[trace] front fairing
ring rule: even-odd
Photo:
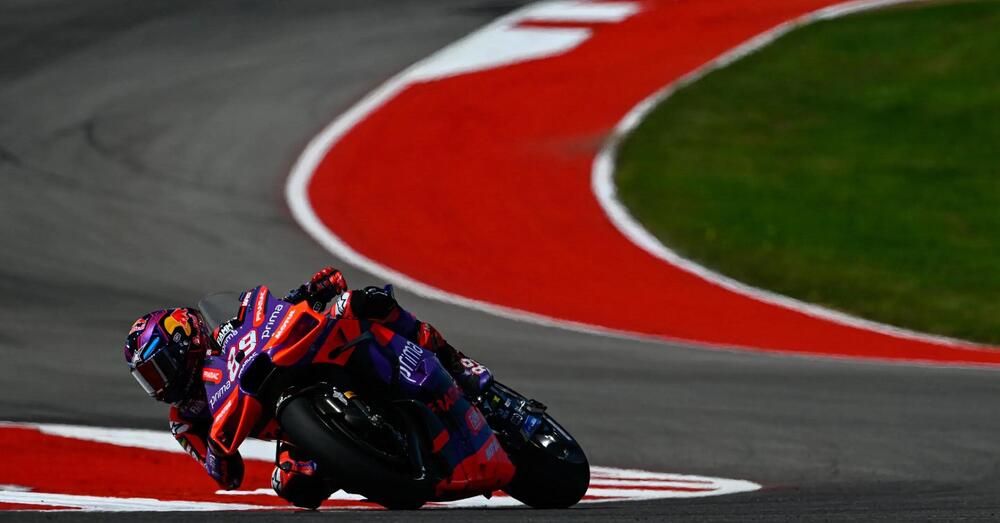
[[[214,419],[210,436],[219,448],[228,454],[233,454],[247,436],[264,436],[271,417],[264,415],[261,401],[247,390],[244,378],[257,359],[263,358],[281,367],[309,364],[308,352],[327,319],[311,310],[307,304],[292,304],[275,298],[263,285],[243,294],[236,325],[229,325],[221,336],[219,351],[206,356],[202,374],[208,405]]]

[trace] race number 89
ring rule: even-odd
[[[255,349],[257,341],[256,331],[251,331],[239,340],[238,346],[234,347],[229,353],[227,357],[227,368],[229,375],[229,381],[235,380],[238,371],[247,354]],[[243,353],[243,357],[237,358],[237,353]]]

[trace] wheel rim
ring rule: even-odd
[[[396,467],[405,468],[409,462],[404,448],[397,448],[392,451],[372,444],[368,438],[354,430],[350,424],[341,422],[330,418],[322,409],[316,408],[315,403],[313,406],[319,418],[326,426],[343,434],[347,437],[364,451],[376,456],[386,462]],[[380,439],[384,442],[393,440],[392,438],[382,432]],[[324,397],[321,401],[331,401]]]

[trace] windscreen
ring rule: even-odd
[[[213,331],[223,323],[235,317],[239,311],[240,305],[240,293],[227,291],[208,295],[202,298],[198,303],[198,307],[205,319],[211,331]]]

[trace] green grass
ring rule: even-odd
[[[818,23],[787,35],[759,52],[682,89],[654,110],[621,147],[616,176],[621,198],[643,225],[680,254],[746,283],[875,320],[922,331],[991,343],[1000,343],[1000,1],[920,3]]]

